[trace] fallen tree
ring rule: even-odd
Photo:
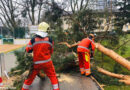
[[[99,43],[95,43],[96,48],[101,52],[110,57],[118,63],[120,64],[129,70],[130,70],[130,61],[117,54],[117,53],[110,49],[106,48],[102,45]],[[130,76],[128,75],[118,74],[112,73],[108,71],[98,67],[97,70],[102,73],[108,76],[114,77],[120,79],[119,82],[122,82],[128,85],[130,85]],[[78,43],[75,43],[71,45],[66,42],[61,42],[58,44],[63,44],[70,48],[71,48],[78,45],[79,41]]]
[[[106,48],[102,45],[99,43],[95,43],[96,48],[101,52],[110,57],[117,62],[129,70],[130,70],[130,61],[124,58],[118,54],[113,51],[113,50]],[[79,41],[78,43],[75,43],[71,45],[66,42],[61,42],[58,44],[64,44],[68,47],[70,48],[78,45]]]

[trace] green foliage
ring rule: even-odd
[[[17,66],[11,69],[11,73],[10,76],[20,75],[20,76],[26,71],[30,69],[33,63],[32,60],[33,60],[32,55],[28,54],[23,51],[24,49],[25,48],[21,49],[23,50],[17,51],[14,52],[17,58],[17,63],[16,61],[17,65]],[[24,80],[24,77],[23,79],[19,81],[20,80],[15,80],[14,82],[14,86],[15,86],[17,90],[20,90],[23,84]]]
[[[26,70],[30,70],[29,69],[32,65],[33,62],[31,61],[33,60],[32,55],[26,54],[24,53],[26,52],[20,51],[16,51],[15,54],[17,58],[17,63],[16,61],[17,65],[15,68],[12,68],[11,72],[15,71],[20,70],[20,72],[12,73],[13,76],[13,74],[16,75],[20,75],[26,71]]]
[[[52,57],[54,59],[52,59],[55,66],[56,72],[63,72],[61,73],[71,72],[74,68],[75,70],[75,66],[76,62],[75,64],[75,58],[73,54],[68,54],[68,57],[67,55],[65,56],[61,56],[60,58]]]
[[[57,44],[60,42],[67,42],[70,44],[72,44],[76,42],[81,40],[87,36],[84,33],[84,32],[88,34],[92,32],[94,31],[92,30],[99,28],[97,25],[97,24],[101,25],[103,21],[102,18],[103,18],[107,19],[107,23],[109,20],[110,14],[106,11],[101,14],[94,12],[91,10],[81,10],[77,11],[73,14],[63,16],[63,11],[61,7],[58,4],[54,3],[53,3],[51,7],[45,12],[45,16],[43,16],[43,20],[48,22],[51,26],[51,30],[55,30],[53,31],[48,32],[50,36],[54,41],[55,43],[54,48],[54,52],[52,56],[52,59],[55,66],[57,72],[63,72],[78,71],[77,67],[75,65],[75,61],[76,57],[72,54],[73,51],[76,52],[76,47],[70,49],[66,46]],[[123,13],[120,18],[120,16],[116,16],[114,23],[116,28],[110,32],[101,33],[97,33],[99,37],[100,36],[105,36],[100,39],[98,38],[97,37],[96,41],[102,40],[101,42],[102,46],[103,44],[106,48],[113,49],[121,44],[121,43],[120,39],[123,38],[119,36],[122,34],[122,25],[127,21],[123,21],[126,20],[121,18],[124,18]],[[101,53],[97,51],[96,51],[95,55],[94,66],[98,66],[103,68],[109,71],[121,74],[130,74],[130,72],[126,69],[120,65],[115,62],[115,61]],[[18,66],[11,71],[20,70],[22,71],[16,74],[20,74],[19,75],[29,68],[32,62],[32,57],[28,55],[26,57],[22,57],[24,56],[24,52],[19,52],[21,53],[16,52],[18,62]],[[122,83],[119,83],[117,79],[104,75],[98,72],[97,71],[95,67],[92,67],[92,72],[94,73],[94,77],[101,83],[108,85],[122,85]],[[118,50],[116,50],[116,52],[122,55],[123,55],[127,54],[125,52],[127,49],[127,47],[122,47]],[[67,29],[68,30],[63,30],[62,24],[63,26],[63,21],[64,21],[68,22],[66,23],[72,26]],[[64,20],[63,18],[64,16]]]
[[[97,71],[95,66],[98,66],[107,70],[111,72],[119,74],[130,75],[129,69],[128,71],[127,69],[123,67],[119,64],[113,60],[109,57],[96,50],[95,53],[95,58],[94,56],[95,60],[93,61],[94,63],[93,67],[94,66],[93,68],[92,66],[92,71],[94,76],[99,82],[104,84],[108,86],[105,87],[105,90],[115,90],[123,88],[126,88],[122,90],[128,90],[126,89],[130,87],[125,86],[123,83],[119,83],[118,80],[118,79],[113,78],[109,76],[105,75],[102,74]],[[122,43],[127,40],[127,37],[128,39],[130,35],[128,33],[126,37],[121,36],[119,39],[118,43],[115,43],[116,45],[110,43],[109,40],[102,41],[102,45],[103,45],[108,48],[111,49],[115,49],[113,48],[117,46],[118,48],[118,44],[120,47],[120,44],[124,44]],[[119,55],[127,56],[125,57],[129,56],[130,52],[129,54],[129,43],[127,43],[127,44],[123,46],[117,50],[116,49],[116,53],[121,54]],[[112,89],[109,89],[113,87],[116,87]],[[124,86],[121,86],[122,85]]]
[[[21,81],[15,81],[14,84],[15,88],[16,86],[16,90],[20,90],[23,84],[24,80],[23,78]]]
[[[108,23],[109,21],[111,16],[109,12],[106,9],[106,11],[101,13],[95,12],[94,12],[91,10],[79,10],[72,14],[66,16],[62,16],[65,18],[63,19],[62,20],[61,15],[57,16],[58,15],[56,12],[52,14],[53,13],[47,12],[46,18],[48,18],[47,21],[51,23],[51,27],[56,31],[50,33],[55,42],[54,53],[52,57],[52,59],[56,68],[56,71],[62,70],[59,72],[64,71],[62,72],[69,71],[78,71],[79,67],[78,69],[75,65],[75,69],[73,70],[73,68],[69,66],[69,63],[74,63],[74,59],[77,59],[73,56],[68,56],[68,54],[72,53],[72,51],[75,51],[76,53],[76,47],[70,49],[64,45],[60,45],[56,44],[59,42],[63,42],[64,41],[70,43],[68,44],[73,44],[73,43],[81,40],[86,37],[86,36],[83,31],[88,34],[92,32],[93,32],[94,29],[101,28],[99,27],[102,23],[103,22],[103,18],[107,20]],[[97,33],[99,37],[100,36],[104,36],[101,38],[96,38],[96,40],[97,42],[101,40],[101,44],[110,49],[114,49],[122,44],[121,43],[120,39],[125,36],[120,37],[123,33],[122,32],[122,27],[120,26],[118,25],[123,25],[125,23],[119,22],[118,21],[120,19],[116,17],[117,21],[113,21],[112,19],[112,23],[115,23],[115,28],[110,32],[101,33]],[[107,70],[115,73],[124,74],[130,74],[128,70],[123,67],[107,56],[97,51],[96,50],[94,64],[93,66],[98,66],[103,68]],[[108,85],[115,85],[119,86],[124,84],[118,82],[118,79],[107,76],[102,74],[98,72],[97,71],[95,67],[92,67],[92,71],[95,78],[101,83]],[[126,54],[127,48],[124,46],[119,49],[115,51],[121,55],[125,55]],[[60,23],[64,20],[68,24],[72,26],[67,29],[68,30],[63,30],[62,25],[64,23]],[[66,69],[67,66],[70,69]],[[56,14],[56,17],[52,17],[55,16]],[[117,27],[116,24],[117,24],[118,24]],[[62,9],[57,9],[60,10]],[[57,19],[55,18],[58,17]],[[98,27],[97,24],[99,25]]]
[[[130,86],[123,85],[119,86],[116,86],[112,85],[110,86],[105,86],[104,89],[107,90],[130,90]],[[120,88],[119,89],[119,87],[120,87]]]

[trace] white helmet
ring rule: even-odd
[[[45,22],[41,22],[38,27],[38,32],[35,34],[40,36],[43,37],[49,36],[48,35],[47,31],[50,26],[48,26],[50,25]]]

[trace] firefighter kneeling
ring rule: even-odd
[[[92,58],[94,54],[95,49],[94,40],[94,35],[93,34],[89,34],[88,38],[83,39],[78,45],[77,52],[78,53],[79,65],[81,73],[81,75],[86,74],[84,75],[89,76],[91,74],[90,65],[90,56]],[[91,53],[90,51],[91,49]]]
[[[32,38],[26,48],[26,50],[28,53],[33,52],[33,64],[34,62],[33,68],[30,72],[27,79],[25,80],[23,85],[22,90],[29,90],[29,87],[32,83],[36,76],[39,72],[41,70],[43,70],[45,73],[49,78],[52,84],[53,88],[53,90],[59,90],[58,80],[56,76],[55,69],[53,65],[53,63],[51,59],[51,55],[53,52],[53,47],[54,43],[51,38],[47,37],[48,33],[46,31],[48,30],[49,26],[47,23],[43,22],[39,24],[38,31],[35,36],[36,37]]]

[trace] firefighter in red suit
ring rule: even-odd
[[[46,32],[49,27],[49,25],[45,22],[43,22],[39,24],[38,31],[35,36],[35,37],[32,38],[26,48],[26,50],[29,54],[29,52],[33,52],[33,68],[30,72],[27,79],[25,80],[23,85],[22,90],[29,90],[29,87],[32,83],[36,76],[39,72],[41,70],[43,70],[45,73],[49,78],[52,84],[53,90],[59,90],[58,80],[56,76],[55,69],[53,65],[53,63],[51,59],[51,55],[53,52],[53,47],[54,43],[51,38],[47,37],[48,33],[46,33]]]
[[[78,45],[77,51],[78,55],[79,62],[79,66],[81,74],[81,75],[86,74],[84,75],[89,76],[91,74],[90,65],[90,57],[93,58],[95,49],[94,40],[94,35],[93,34],[89,34],[89,36],[88,37],[83,39]]]

